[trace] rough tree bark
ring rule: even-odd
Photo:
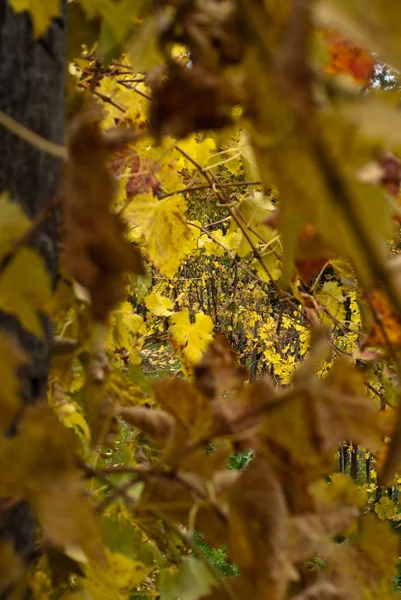
[[[65,16],[67,0],[60,0],[62,18],[53,21],[49,30],[40,40],[33,40],[30,16],[26,13],[15,14],[9,6],[7,0],[0,0],[0,110],[40,135],[59,144],[63,143],[64,133],[64,97],[66,54],[65,45],[66,29]],[[0,193],[7,190],[14,201],[18,203],[31,218],[58,192],[62,173],[62,161],[35,148],[3,127],[0,127]],[[41,315],[45,331],[44,339],[40,339],[26,332],[14,316],[0,311],[0,330],[15,336],[29,357],[29,364],[20,372],[20,393],[23,403],[34,403],[44,399],[53,339],[51,323],[45,316]],[[35,519],[28,505],[20,503],[8,510],[0,511],[0,539],[8,538],[28,563],[32,555],[35,538]],[[53,212],[29,242],[42,255],[54,286],[57,278],[57,215]]]

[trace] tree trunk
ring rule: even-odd
[[[0,110],[36,133],[54,142],[62,144],[64,139],[65,74],[66,56],[65,45],[66,31],[65,13],[67,0],[61,0],[62,18],[53,21],[50,28],[40,40],[33,40],[30,16],[26,13],[15,14],[10,7],[7,0],[0,0]],[[8,191],[11,199],[19,204],[31,219],[59,190],[62,171],[62,161],[35,148],[0,125],[0,193]],[[45,331],[43,340],[27,332],[13,315],[0,312],[0,330],[15,336],[29,358],[29,363],[20,371],[20,393],[23,404],[34,403],[45,398],[47,380],[53,337],[51,322],[46,316],[40,315]],[[36,530],[35,518],[30,509],[25,503],[20,503],[11,508],[0,511],[0,539],[8,538],[27,562],[32,555]],[[42,256],[54,287],[58,270],[57,253],[58,234],[57,216],[54,211],[33,236],[30,243]]]

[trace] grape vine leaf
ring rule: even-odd
[[[204,563],[194,556],[182,557],[178,571],[166,570],[162,570],[160,578],[160,600],[176,600],[178,597],[181,600],[197,600],[207,594],[213,585],[216,585],[216,579],[211,573]]]
[[[11,6],[15,12],[20,13],[18,12],[28,11],[31,17],[35,39],[41,37],[46,31],[50,25],[52,18],[60,16],[60,5],[59,0],[8,0]]]
[[[187,224],[185,216],[186,202],[182,195],[177,194],[159,201],[151,193],[147,194],[140,194],[133,198],[126,210],[125,215],[130,226],[139,226],[146,243],[146,250],[149,259],[161,273],[167,277],[172,277],[176,272],[183,259],[195,246],[196,240],[200,232]]]
[[[154,292],[144,297],[145,304],[148,310],[157,316],[170,316],[173,312],[173,303],[168,297],[162,296],[160,293]]]
[[[170,332],[173,342],[182,352],[186,360],[192,365],[198,362],[207,346],[212,340],[213,321],[209,316],[200,311],[196,314],[194,323],[190,323],[189,310],[186,308],[181,311],[172,315],[171,320]]]

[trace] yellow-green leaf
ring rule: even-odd
[[[60,4],[59,0],[9,0],[10,4],[14,11],[18,13],[25,11],[29,11],[32,21],[34,36],[37,38],[43,35],[50,25],[52,18],[60,16]]]
[[[21,248],[15,255],[0,277],[0,310],[16,315],[25,329],[38,336],[42,335],[42,326],[38,316],[38,311],[43,311],[51,295],[50,280],[42,259],[35,251],[29,248]]]

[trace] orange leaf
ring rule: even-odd
[[[368,84],[373,75],[375,62],[371,53],[363,49],[342,37],[342,35],[334,29],[329,29],[322,32],[331,58],[324,68],[324,72],[330,75],[347,74],[351,75],[356,82],[364,85]]]
[[[366,294],[366,298],[371,309],[375,313],[371,329],[366,340],[363,344],[362,348],[370,346],[386,346],[390,344],[397,347],[401,346],[401,319],[393,308],[384,292],[380,290],[374,290]]]

